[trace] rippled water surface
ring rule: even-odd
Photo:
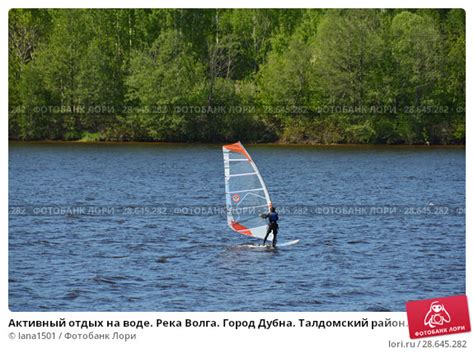
[[[217,145],[101,144],[26,144],[11,143],[9,153],[9,306],[12,311],[404,311],[405,301],[465,293],[465,219],[462,210],[465,204],[465,150],[461,148],[247,146],[265,179],[275,205],[281,207],[280,240],[302,239],[298,245],[273,250],[252,249],[240,245],[252,243],[252,239],[232,232],[227,226],[225,218],[217,212],[202,215],[196,210],[222,207],[224,203],[223,166],[221,148]],[[49,214],[52,210],[94,206],[108,210],[110,214]]]

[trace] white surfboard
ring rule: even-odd
[[[249,248],[264,249],[272,249],[273,247],[271,242],[267,242],[266,245],[260,244],[249,244],[239,245],[239,247]],[[278,243],[276,244],[276,248],[285,247],[290,246],[296,244],[301,240],[297,239],[296,240],[288,241],[289,242]]]
[[[296,240],[292,240],[287,242],[281,243],[277,243],[276,246],[279,247],[283,247],[290,246],[296,244],[301,240],[297,239]]]

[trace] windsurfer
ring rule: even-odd
[[[272,246],[274,247],[276,246],[278,229],[278,224],[277,222],[279,218],[277,213],[274,207],[271,207],[269,212],[265,214],[261,214],[260,216],[267,219],[268,221],[267,229],[265,237],[263,241],[263,245],[265,245],[267,239],[270,233],[273,232],[273,237]]]

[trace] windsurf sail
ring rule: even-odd
[[[267,188],[257,167],[247,151],[241,143],[236,143],[223,146],[225,181],[226,204],[227,220],[228,224],[231,229],[241,234],[263,239],[266,233],[267,225],[266,219],[260,217],[260,214],[269,212],[271,205],[271,200]],[[268,240],[272,240],[274,234],[270,234]]]

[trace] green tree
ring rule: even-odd
[[[311,103],[315,99],[314,81],[314,64],[310,47],[294,37],[286,51],[270,53],[267,63],[261,69],[259,75],[259,96],[261,103],[262,120],[285,140],[293,142],[311,139],[311,127],[313,120],[307,111]]]
[[[46,39],[50,29],[51,23],[50,13],[48,11],[35,9],[12,9],[9,13],[9,66],[8,70],[9,78],[9,134],[10,138],[21,138],[24,131],[25,126],[22,126],[25,121],[26,117],[24,113],[24,102],[21,97],[23,93],[21,84],[23,76],[28,66],[32,61],[40,44]]]
[[[132,56],[130,74],[126,80],[128,91],[128,101],[135,106],[135,112],[129,116],[140,129],[139,136],[130,136],[131,139],[138,137],[143,139],[183,141],[188,138],[194,140],[199,129],[201,116],[180,108],[187,106],[201,106],[205,92],[204,67],[194,58],[190,45],[184,42],[180,33],[171,29],[162,33],[149,50],[145,52],[138,51]]]
[[[439,33],[434,24],[432,19],[412,12],[405,11],[396,15],[393,19],[391,28],[392,36],[391,46],[395,63],[394,72],[395,97],[397,106],[400,113],[398,117],[398,125],[397,129],[403,141],[410,143],[430,141],[430,127],[435,116],[431,114],[424,113],[424,107],[438,106],[434,92],[440,82],[441,63],[440,58],[441,46]]]

